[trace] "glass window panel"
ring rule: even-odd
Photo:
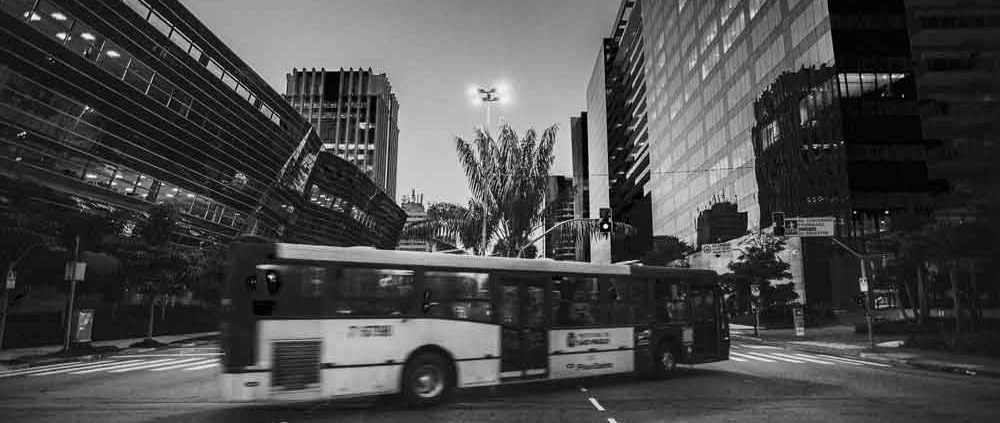
[[[410,313],[413,302],[414,286],[414,272],[409,270],[354,268],[346,268],[341,270],[332,287],[331,293],[334,298],[334,310],[338,314],[382,316],[404,315]]]
[[[73,17],[67,13],[57,8],[51,2],[43,0],[39,2],[34,12],[26,16],[28,23],[44,34],[57,40],[63,43],[68,37],[69,31],[74,21]]]
[[[245,99],[249,99],[250,95],[249,91],[242,85],[238,85],[235,89],[236,93],[242,98]]]
[[[207,65],[208,70],[214,75],[217,77],[221,78],[224,74],[224,72],[222,68],[214,61],[210,60]]]
[[[128,6],[138,13],[144,20],[148,15],[150,10],[144,3],[138,0],[124,0],[123,2]]]
[[[439,304],[429,310],[429,315],[450,317],[482,321],[490,321],[493,315],[490,303],[489,275],[484,273],[467,273],[430,271],[425,273],[425,280],[426,288],[430,293],[432,302],[436,302]]]
[[[193,216],[200,218],[205,218],[209,208],[210,204],[209,200],[203,197],[199,196],[195,196],[192,202],[192,206],[189,213]]]
[[[131,58],[131,56],[114,43],[110,41],[105,41],[102,51],[98,59],[98,65],[119,79],[121,79]]]
[[[182,90],[176,89],[173,92],[169,105],[170,108],[183,116],[187,116],[190,109],[192,98]]]
[[[157,13],[153,12],[149,18],[149,22],[159,31],[166,36],[169,36],[171,29],[171,25]]]
[[[67,48],[91,60],[95,60],[105,39],[91,29],[88,25],[78,21],[73,27],[67,39]]]
[[[35,2],[34,0],[5,0],[0,2],[0,9],[2,9],[12,16],[24,19],[28,18]]]
[[[202,57],[203,53],[202,52],[197,46],[193,45],[192,45],[188,53],[192,58],[198,61],[200,61]]]
[[[182,51],[187,52],[191,48],[191,44],[184,35],[175,29],[171,34],[170,38]]]
[[[165,106],[169,103],[174,87],[171,83],[158,74],[154,76],[154,78],[147,94]]]
[[[223,83],[230,87],[230,89],[236,90],[238,84],[237,81],[229,74],[227,73],[223,75],[222,79]]]
[[[150,68],[139,61],[133,58],[128,66],[128,70],[125,76],[124,81],[135,88],[145,93],[147,90],[152,79],[154,73]]]
[[[87,183],[104,187],[109,187],[113,180],[116,170],[114,167],[103,163],[94,162],[87,166],[85,176],[85,180]]]

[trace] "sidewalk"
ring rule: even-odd
[[[158,349],[156,348],[138,348],[130,346],[146,339],[143,337],[126,339],[99,341],[91,343],[91,351],[82,351],[78,353],[60,354],[63,345],[54,345],[24,348],[7,349],[0,351],[0,371],[17,369],[36,365],[49,364],[55,364],[66,361],[87,360],[96,360],[110,354],[126,351],[133,352],[143,352]],[[164,344],[173,344],[213,338],[218,336],[219,332],[202,332],[189,334],[157,336],[155,340]]]
[[[876,348],[872,351],[866,333],[856,334],[853,326],[844,325],[805,329],[805,336],[797,337],[794,329],[761,329],[758,337],[753,337],[753,326],[731,325],[731,335],[737,339],[744,339],[811,352],[852,356],[892,365],[980,376],[1000,377],[1000,359],[976,355],[967,355],[900,347],[905,335],[874,335]]]

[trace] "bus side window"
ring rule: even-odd
[[[553,281],[554,298],[553,305],[553,321],[556,326],[582,326],[602,324],[608,323],[607,313],[601,303],[607,300],[606,295],[602,295],[598,278],[594,277],[561,277]]]
[[[489,274],[483,273],[459,272],[428,271],[424,273],[425,287],[430,293],[429,301],[439,303],[429,309],[425,315],[458,318],[486,322],[491,322],[493,318],[489,281]]]
[[[654,294],[655,306],[655,316],[657,322],[682,322],[688,320],[688,314],[686,288],[684,282],[675,280],[668,281],[664,280],[657,280],[655,284]]]
[[[414,271],[408,270],[357,268],[343,268],[339,273],[333,284],[331,291],[334,298],[334,313],[342,315],[383,316],[401,316],[411,313],[412,297],[414,293]]]

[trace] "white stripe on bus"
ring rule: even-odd
[[[731,356],[735,356],[747,359],[750,359],[758,361],[773,363],[777,362],[776,361],[765,358],[763,358],[747,355],[739,353],[731,352]]]
[[[157,367],[149,369],[149,371],[155,371],[153,372],[163,371],[192,366],[197,366],[212,363],[216,363],[219,361],[216,359],[210,359],[206,360],[202,360],[191,363],[177,364],[170,365],[163,367]]]
[[[125,368],[133,366],[169,361],[172,359],[163,359],[159,360],[155,360],[148,362],[142,362],[142,360],[137,360],[141,363],[135,363],[123,365],[115,365],[105,366],[87,370],[81,371],[71,372],[71,374],[87,374],[101,371],[105,371],[116,370],[121,368]]]

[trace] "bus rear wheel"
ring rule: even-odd
[[[438,354],[432,353],[422,353],[409,361],[405,368],[403,376],[403,395],[406,403],[415,406],[429,406],[443,402],[449,397],[453,388],[453,378],[450,364],[447,359]]]
[[[677,361],[679,357],[677,348],[669,342],[661,342],[655,350],[654,358],[654,369],[655,377],[662,379],[668,379],[674,376],[676,372]]]

